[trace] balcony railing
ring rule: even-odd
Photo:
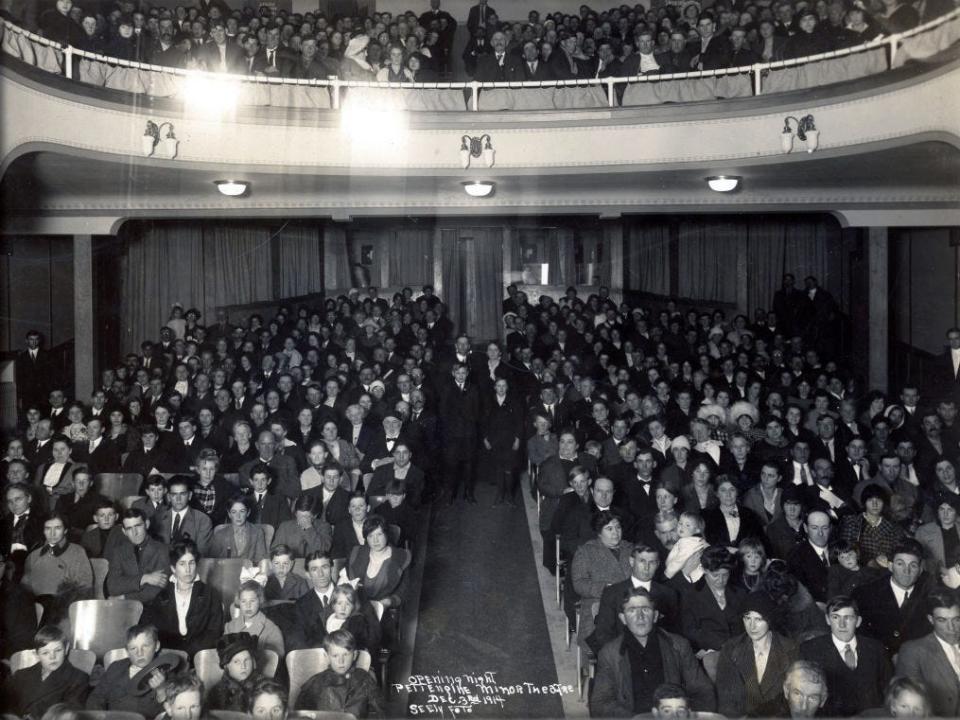
[[[236,75],[179,69],[118,59],[59,44],[29,32],[6,20],[2,23],[0,43],[3,53],[45,70],[85,83],[160,98],[174,98],[215,105],[220,113],[236,107],[265,106],[342,110],[354,105],[365,110],[452,111],[550,110],[628,107],[746,97],[821,86],[874,75],[903,66],[909,60],[922,60],[938,54],[960,40],[960,8],[906,32],[879,37],[858,46],[806,57],[717,70],[577,80],[485,83],[475,82],[385,83],[342,80],[332,76],[324,81]]]

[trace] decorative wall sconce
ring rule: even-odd
[[[148,120],[142,140],[142,150],[145,157],[152,157],[155,153],[160,157],[173,160],[177,154],[179,142],[174,133],[174,126],[169,122],[164,122],[159,125],[152,121]],[[168,127],[166,135],[162,137],[163,127]]]
[[[819,132],[816,128],[814,122],[814,118],[812,114],[808,114],[799,119],[793,116],[787,116],[784,121],[784,127],[781,137],[781,142],[783,153],[789,153],[792,151],[794,142],[794,135],[801,141],[806,143],[806,148],[808,153],[812,153],[818,148],[819,140]],[[790,125],[791,120],[795,122],[797,126],[796,134],[793,132]]]
[[[483,162],[485,167],[489,168],[493,167],[495,160],[495,152],[492,147],[490,135],[486,134],[477,137],[472,137],[465,134],[462,138],[460,153],[462,167],[466,169],[470,167],[472,158],[483,158]]]

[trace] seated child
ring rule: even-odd
[[[329,658],[329,668],[308,679],[296,701],[296,710],[330,711],[351,713],[359,720],[366,718],[381,718],[385,716],[377,681],[371,673],[356,666],[358,654],[354,638],[349,631],[341,629],[327,634],[322,642]]]
[[[264,677],[257,670],[256,656],[257,640],[249,632],[223,634],[217,642],[217,650],[220,666],[224,672],[220,682],[211,689],[207,698],[207,708],[211,710],[221,710],[245,712],[248,706],[252,689]]]
[[[258,665],[263,668],[264,662],[263,651],[270,650],[276,653],[281,660],[285,655],[284,639],[279,627],[262,612],[265,601],[264,589],[255,581],[249,580],[241,584],[234,601],[239,610],[239,615],[225,624],[223,633],[235,633],[246,632],[255,637],[257,641],[260,653]]]
[[[831,562],[828,572],[828,597],[833,597],[837,595],[850,595],[855,588],[881,576],[884,572],[882,568],[861,567],[859,563],[859,549],[855,543],[846,541],[839,541],[830,545],[829,551]]]
[[[749,592],[753,592],[759,585],[767,560],[765,548],[761,540],[755,537],[745,537],[738,544],[738,551],[740,562],[734,576],[734,583]]]
[[[701,516],[697,513],[683,512],[680,516],[677,530],[679,539],[667,556],[664,573],[668,580],[681,571],[691,556],[709,547],[703,536],[705,524]],[[698,581],[703,575],[702,567],[699,564],[689,578],[694,582]]]
[[[19,670],[6,680],[0,693],[0,706],[4,712],[23,717],[30,716],[40,718],[49,707],[61,701],[83,706],[88,690],[89,676],[68,662],[69,642],[65,633],[58,626],[50,625],[40,629],[34,637],[33,647],[39,658],[39,663]]]

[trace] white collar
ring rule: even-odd
[[[841,656],[843,658],[845,648],[849,645],[856,655],[857,650],[857,639],[856,635],[848,642],[843,642],[831,633],[831,640]]]

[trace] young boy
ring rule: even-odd
[[[358,720],[384,717],[384,709],[381,704],[381,697],[377,682],[372,674],[356,666],[358,654],[354,637],[350,632],[342,629],[328,633],[324,639],[323,644],[329,659],[329,668],[308,679],[296,702],[296,710],[331,711],[353,714]]]
[[[68,703],[83,706],[88,691],[89,679],[87,674],[68,663],[69,643],[64,631],[52,624],[41,629],[35,634],[33,646],[39,658],[39,663],[18,671],[8,678],[0,693],[0,706],[6,712],[21,716],[40,718],[49,707],[57,703]]]
[[[689,558],[696,553],[710,547],[703,537],[705,523],[698,513],[684,512],[680,516],[678,526],[678,533],[679,539],[667,556],[664,573],[665,577],[669,579],[681,571]],[[702,569],[699,565],[691,576],[691,580],[695,582],[702,577]]]

